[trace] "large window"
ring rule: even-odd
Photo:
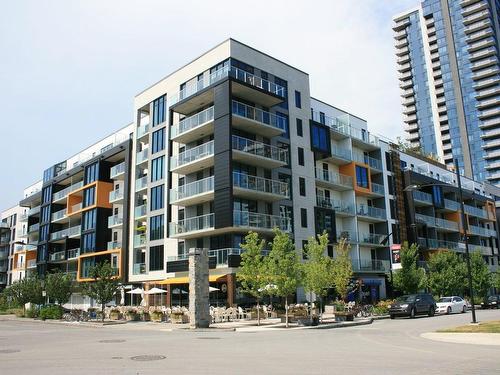
[[[82,220],[82,230],[84,231],[88,230],[95,229],[96,225],[96,209],[92,209],[83,213]]]
[[[52,221],[50,219],[50,206],[45,206],[41,208],[41,220],[39,220],[43,223]]]
[[[158,240],[164,238],[164,215],[158,215],[150,218],[150,240]]]
[[[150,210],[153,211],[164,208],[164,185],[160,185],[152,188],[151,189],[151,199]]]
[[[151,181],[153,182],[162,179],[164,175],[164,156],[160,157],[152,160],[151,167]]]
[[[95,186],[93,186],[89,188],[84,190],[83,195],[83,207],[87,207],[91,206],[95,204]]]
[[[367,168],[356,165],[356,183],[358,187],[366,188],[367,189],[369,188],[368,173],[368,172]]]
[[[159,130],[152,133],[152,152],[153,154],[160,151],[164,149],[165,145],[165,128],[163,128]]]
[[[164,248],[163,244],[158,246],[154,246],[150,247],[149,254],[149,269],[150,271],[154,271],[163,270],[164,256]]]
[[[165,96],[161,96],[153,102],[153,127],[164,122],[165,120]]]
[[[89,252],[95,251],[96,247],[96,241],[95,232],[90,232],[92,233],[87,233],[82,235],[82,250],[84,253]]]
[[[326,127],[315,125],[317,124],[311,124],[311,147],[316,150],[327,153],[331,152],[330,151],[329,144],[330,140],[329,131]]]
[[[50,185],[51,186],[44,187],[42,191],[42,203],[47,203],[51,202],[52,196],[52,186]]]
[[[86,185],[98,180],[98,172],[99,168],[97,162],[90,165],[85,168],[85,179],[84,184]]]

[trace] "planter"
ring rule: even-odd
[[[109,316],[110,318],[110,320],[120,320],[122,317],[120,312],[111,312]]]
[[[317,316],[313,316],[312,318],[310,317],[301,317],[297,319],[298,325],[301,326],[318,326],[319,324],[319,317]]]
[[[189,322],[189,318],[187,315],[181,314],[172,314],[170,318],[171,318],[171,322],[175,324],[180,324],[187,323]]]
[[[125,318],[128,321],[135,321],[139,320],[139,318],[138,314],[134,313],[126,313]]]
[[[150,320],[154,322],[161,322],[163,319],[163,314],[161,313],[150,313]]]
[[[148,313],[143,313],[141,314],[140,315],[140,320],[145,322],[150,321],[150,314]]]
[[[350,313],[340,312],[336,312],[335,315],[335,320],[336,322],[349,321],[354,321],[354,314]]]

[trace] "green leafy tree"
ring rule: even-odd
[[[244,243],[241,244],[241,249],[245,251],[241,255],[241,264],[236,276],[241,285],[242,292],[256,298],[257,304],[257,324],[260,325],[260,300],[265,293],[267,282],[266,269],[263,256],[262,254],[266,243],[264,240],[260,239],[258,234],[254,232],[250,232],[246,235]]]
[[[412,244],[410,247],[407,242],[404,242],[400,251],[401,265],[401,269],[394,272],[393,282],[394,284],[394,288],[400,292],[409,294],[419,292],[417,291],[426,287],[426,277],[425,270],[417,266],[418,256],[418,245]]]
[[[72,291],[72,278],[69,274],[58,271],[59,272],[51,273],[47,274],[45,281],[45,289],[48,297],[56,301],[61,306],[69,301]]]
[[[487,297],[488,291],[492,286],[492,275],[489,269],[487,264],[479,251],[475,251],[470,254],[471,269],[473,289],[475,297],[477,297],[481,299],[485,299]],[[467,285],[466,290],[468,290],[468,283],[463,286]]]
[[[434,294],[440,297],[461,294],[464,289],[464,283],[467,279],[466,267],[465,263],[456,253],[449,251],[440,251],[431,256],[428,262],[429,271],[428,278],[428,286]]]
[[[349,255],[350,251],[350,246],[346,238],[341,238],[337,244],[335,249],[336,251],[336,257],[333,262],[332,277],[333,275],[333,282],[336,290],[342,300],[345,301],[349,290],[349,286],[353,275],[352,263]]]
[[[294,245],[289,235],[276,228],[274,230],[275,236],[271,244],[271,250],[267,258],[266,264],[267,272],[270,282],[275,286],[273,293],[278,296],[285,298],[285,317],[286,327],[289,328],[288,313],[288,297],[295,292],[301,281],[301,265]]]
[[[308,243],[305,245],[304,252],[307,256],[307,260],[303,265],[303,284],[305,291],[315,294],[320,300],[320,315],[322,311],[322,300],[324,296],[326,296],[328,289],[334,286],[333,273],[333,260],[325,254],[328,243],[328,235],[325,230],[322,235],[318,235],[316,240],[314,237],[309,238]]]
[[[496,290],[497,294],[500,294],[500,273],[498,270],[493,276],[493,286]]]
[[[116,276],[116,272],[109,262],[105,260],[105,262],[97,264],[89,269],[89,278],[93,280],[82,284],[82,290],[84,294],[93,299],[101,306],[101,318],[104,322],[104,314],[105,304],[111,301],[114,297],[118,290],[119,282]]]
[[[42,283],[38,276],[33,276],[26,277],[20,280],[16,281],[5,290],[6,295],[16,304],[22,306],[23,310],[23,316],[26,312],[25,307],[26,304],[31,303],[37,305],[43,304],[44,300]]]

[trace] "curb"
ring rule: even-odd
[[[351,322],[346,322],[336,323],[326,324],[315,326],[304,327],[303,329],[334,329],[339,328],[352,327],[372,324],[374,319],[373,318],[369,318],[369,319]]]

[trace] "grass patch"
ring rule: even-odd
[[[450,328],[438,330],[437,332],[448,333],[500,333],[500,321],[486,321],[488,322],[483,322],[476,325],[469,325],[461,326]]]

